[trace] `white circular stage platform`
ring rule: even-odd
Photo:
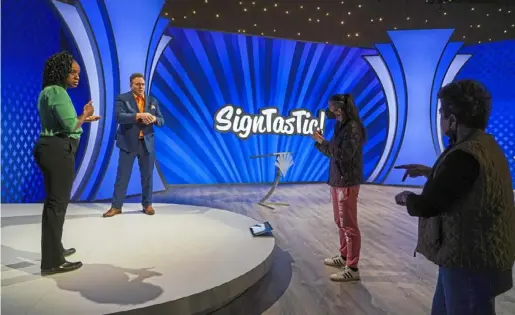
[[[76,271],[44,277],[40,276],[41,204],[11,205],[2,204],[2,287],[1,294],[2,314],[28,314],[32,315],[85,314],[188,314],[205,313],[217,309],[237,297],[263,277],[270,268],[275,241],[273,237],[253,237],[248,228],[257,222],[251,218],[227,211],[192,206],[155,204],[156,215],[148,216],[137,210],[141,207],[130,203],[124,207],[124,213],[111,218],[102,218],[101,214],[109,208],[107,204],[90,204],[70,205],[64,228],[63,241],[65,248],[72,247],[77,248],[77,253],[67,258],[71,261],[81,260],[85,266]]]

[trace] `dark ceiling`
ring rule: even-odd
[[[399,29],[455,28],[453,40],[463,40],[468,44],[509,39],[515,39],[515,0],[454,0],[460,3],[437,4],[440,0],[307,0],[302,1],[286,0],[259,0],[249,1],[227,0],[170,0],[165,4],[163,15],[170,19],[173,27],[190,28],[249,34],[316,42],[323,42],[341,45],[369,47],[376,43],[389,41],[386,31]],[[489,1],[501,1],[496,4],[480,3]],[[513,3],[512,5],[498,4],[502,3]]]

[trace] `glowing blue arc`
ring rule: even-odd
[[[82,200],[90,200],[95,194],[95,188],[104,176],[103,169],[109,157],[112,146],[112,140],[116,126],[114,123],[114,103],[118,82],[117,67],[115,52],[110,36],[112,36],[112,32],[109,28],[109,22],[102,13],[103,5],[96,1],[90,1],[82,0],[77,7],[82,17],[83,21],[87,21],[90,28],[86,30],[90,32],[90,37],[95,39],[92,43],[96,45],[95,49],[96,61],[99,71],[99,81],[103,88],[102,103],[100,107],[102,119],[98,122],[101,132],[96,143],[95,157],[94,158],[95,162],[91,167],[86,176],[89,180],[83,182],[79,187],[73,199]]]
[[[380,56],[365,56],[365,59],[369,62],[370,66],[374,69],[383,87],[387,103],[389,117],[386,144],[382,155],[374,170],[368,179],[369,182],[374,182],[385,164],[387,159],[391,152],[393,145],[397,123],[397,100],[395,94],[394,84],[388,70],[386,65]]]
[[[442,83],[442,87],[452,82],[460,70],[471,57],[471,55],[456,55],[449,68],[444,78]],[[440,123],[439,123],[441,115],[438,109],[436,112],[437,120],[436,118],[436,124],[437,136],[440,152],[444,152],[445,148],[443,141],[443,136]],[[441,105],[439,99],[438,101],[438,107],[439,109]]]
[[[106,199],[112,196],[117,165],[118,152],[114,147],[114,133],[116,126],[113,116],[114,98],[116,92],[129,90],[129,75],[135,72],[145,73],[147,82],[150,81],[164,47],[168,45],[170,38],[162,35],[168,24],[168,20],[158,18],[165,0],[151,0],[143,2],[132,0],[117,1],[113,0],[99,1],[81,0],[76,6],[66,4],[53,0],[52,2],[70,30],[82,57],[88,76],[91,97],[97,113],[101,113],[101,108],[105,119],[92,125],[83,158],[73,185],[72,196],[80,200]],[[139,168],[134,166],[127,194],[137,194],[141,192]],[[154,168],[153,191],[165,189],[159,172]],[[138,16],[139,27],[134,28],[131,19],[127,16]],[[112,27],[112,33],[107,29]]]
[[[152,38],[158,38],[162,36],[154,33],[163,29],[155,26],[159,21],[159,15],[165,0],[148,0],[144,2],[136,0],[126,0],[122,1],[112,0],[104,1],[106,11],[113,30],[114,39],[119,67],[119,82],[117,82],[120,92],[125,92],[130,90],[129,76],[135,72],[144,73],[152,66],[148,62],[148,56],[154,56],[150,60],[155,59],[155,51],[153,51]],[[95,199],[104,199],[111,198],[114,189],[114,185],[118,162],[119,151],[116,147],[111,154],[109,162],[105,170],[107,175],[103,177],[98,189]],[[135,163],[133,169],[127,192],[128,196],[141,193],[140,174],[138,165]],[[153,179],[153,191],[163,190],[165,186],[156,168],[154,168]],[[138,27],[134,27],[134,16],[138,17]],[[150,81],[146,76],[146,82]]]
[[[399,107],[406,109],[406,121],[405,128],[402,134],[396,136],[403,138],[395,160],[396,164],[410,164],[414,163],[428,165],[432,165],[436,159],[437,153],[433,145],[433,140],[431,120],[431,99],[435,76],[442,56],[454,30],[443,30],[401,31],[393,31],[389,33],[404,73],[406,93],[406,104],[399,103]],[[400,183],[404,171],[392,169],[389,173],[384,183],[391,184]],[[419,185],[426,181],[422,178],[410,179],[405,183]]]
[[[169,36],[163,35],[165,36],[162,36],[157,47],[154,57],[152,60],[152,62],[149,76],[148,91],[151,91],[151,86],[154,75],[155,70],[159,60],[163,52],[168,45],[170,41],[172,38]]]
[[[76,7],[59,2],[54,0],[53,3],[68,26],[73,37],[78,47],[88,75],[88,81],[90,89],[91,99],[96,112],[100,112],[100,94],[99,73],[95,59],[92,45],[84,24],[78,12]],[[97,135],[99,128],[99,123],[92,123],[90,127],[90,132],[87,140],[87,144],[82,162],[77,172],[72,189],[72,196],[76,194],[77,189],[85,178],[85,175],[90,165],[97,140]]]

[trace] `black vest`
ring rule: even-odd
[[[480,173],[474,184],[472,189],[465,197],[455,201],[451,208],[436,217],[419,219],[419,235],[417,247],[417,251],[433,262],[443,267],[454,268],[489,269],[504,270],[512,268],[515,258],[515,211],[512,181],[508,162],[502,150],[492,136],[481,131],[476,131],[466,140],[456,144],[441,155],[437,161],[429,178],[424,187],[425,190],[432,185],[441,165],[445,163],[445,157],[453,151],[461,150],[474,156],[480,165]]]

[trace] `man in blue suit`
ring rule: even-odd
[[[141,175],[142,195],[142,203],[145,214],[152,215],[156,212],[152,207],[153,177],[153,170],[155,162],[154,143],[154,135],[153,124],[161,128],[164,124],[164,119],[160,110],[159,105],[156,99],[149,95],[145,96],[145,81],[143,75],[138,72],[130,76],[130,83],[131,91],[118,96],[116,100],[115,117],[119,127],[116,134],[116,145],[120,149],[117,173],[112,204],[111,208],[107,212],[103,214],[103,217],[111,217],[121,213],[134,162],[137,156]]]

